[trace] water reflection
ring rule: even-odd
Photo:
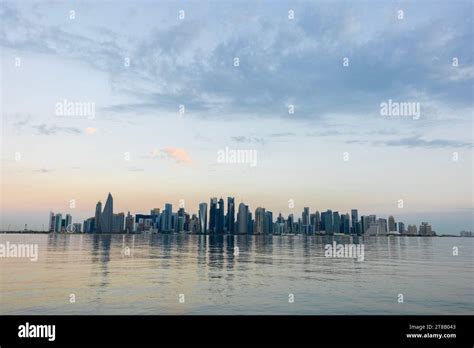
[[[1,269],[2,284],[1,313],[25,313],[48,314],[74,313],[91,314],[171,314],[175,313],[200,314],[439,314],[473,314],[473,239],[463,238],[372,237],[368,238],[345,236],[192,235],[184,234],[154,235],[1,235],[1,241],[29,241],[39,244],[40,251],[39,262],[31,263],[9,259],[0,260],[7,266]],[[325,257],[325,244],[363,244],[365,253],[364,262],[354,259]],[[79,305],[72,307],[66,303],[58,305],[57,298],[74,291],[78,294]],[[398,306],[394,300],[399,292],[403,292],[411,306]],[[453,258],[451,250],[454,243],[463,251]],[[290,292],[297,295],[295,303],[288,307],[288,296]],[[186,305],[177,303],[177,294],[186,294]]]

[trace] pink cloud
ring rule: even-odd
[[[170,158],[174,160],[178,163],[188,164],[192,163],[192,160],[189,154],[184,149],[171,147],[167,147],[160,150],[154,150],[151,154],[152,157],[158,157],[161,153],[165,154],[168,158]]]
[[[85,130],[85,132],[89,135],[91,135],[97,132],[97,128],[89,127],[88,126]]]

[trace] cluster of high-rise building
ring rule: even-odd
[[[71,232],[73,227],[72,222],[72,216],[69,214],[56,213],[50,212],[48,227],[49,232],[67,232],[65,231]],[[81,232],[80,230],[77,232]]]
[[[116,214],[113,213],[113,196],[109,193],[103,210],[101,201],[97,202],[94,216],[89,218],[84,221],[83,226],[84,233],[122,233],[127,232],[131,233],[133,230],[127,231],[125,228],[125,217],[124,213],[120,213]],[[127,219],[130,214],[129,212]]]
[[[84,221],[83,229],[84,233],[135,233],[148,232],[157,233],[186,232],[206,234],[221,234],[225,233],[246,234],[336,234],[381,235],[393,234],[408,235],[423,235],[428,236],[436,234],[428,223],[423,222],[418,230],[416,225],[408,225],[407,230],[403,222],[396,222],[392,215],[388,219],[378,218],[374,215],[364,215],[359,218],[358,209],[352,209],[350,213],[341,213],[330,210],[311,213],[309,207],[305,207],[300,217],[296,217],[290,213],[286,219],[280,213],[274,222],[273,213],[261,207],[256,208],[254,216],[246,204],[240,203],[236,211],[235,200],[232,196],[227,198],[227,208],[223,198],[211,198],[209,204],[204,202],[199,204],[198,214],[188,214],[181,205],[174,213],[172,204],[166,203],[163,210],[159,208],[152,209],[149,214],[137,214],[133,217],[129,211],[126,217],[123,213],[113,214],[113,198],[109,192],[103,211],[101,201],[96,204],[95,216]]]
[[[109,193],[103,210],[101,201],[96,204],[95,215],[84,221],[82,232],[87,233],[139,233],[143,232],[158,233],[185,232],[205,234],[222,234],[226,233],[239,234],[346,234],[375,236],[391,234],[431,236],[436,234],[427,222],[422,222],[418,230],[417,225],[408,225],[406,230],[403,222],[396,222],[392,215],[388,219],[378,218],[374,215],[363,215],[359,217],[358,209],[352,209],[350,214],[329,210],[311,213],[309,207],[304,207],[300,218],[291,214],[285,219],[280,212],[275,221],[272,212],[261,207],[257,207],[253,215],[248,205],[241,202],[236,210],[234,197],[227,197],[227,208],[223,198],[211,198],[209,204],[204,202],[199,204],[197,214],[190,214],[181,206],[174,213],[172,204],[166,203],[163,210],[156,208],[152,209],[149,214],[137,214],[133,217],[129,211],[126,217],[124,213],[113,214],[113,196]],[[61,214],[50,214],[50,231],[59,232],[67,231],[72,222],[72,217],[68,213],[63,219]],[[80,224],[74,224],[73,232],[81,232]]]

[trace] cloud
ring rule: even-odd
[[[157,158],[162,156],[161,151],[158,149],[153,149],[150,153],[150,157],[153,158]]]
[[[22,116],[22,115],[15,114],[14,116],[18,119],[14,122],[13,123],[13,127],[21,129],[22,128],[25,126],[29,125],[32,119],[31,115]]]
[[[268,135],[268,137],[273,138],[279,138],[290,137],[295,135],[295,133],[291,132],[281,132],[277,133],[272,133]]]
[[[178,104],[185,104],[187,110],[198,111],[201,117],[232,117],[238,114],[251,114],[261,118],[280,116],[287,117],[288,104],[295,104],[294,119],[318,119],[326,113],[337,111],[358,114],[363,117],[388,98],[409,99],[415,90],[424,90],[429,97],[457,106],[470,105],[474,63],[470,43],[474,40],[470,20],[462,14],[471,10],[471,4],[459,2],[456,7],[441,3],[427,8],[429,1],[405,4],[406,14],[418,14],[401,21],[396,20],[397,6],[389,3],[375,3],[368,11],[364,3],[337,3],[344,10],[333,12],[334,4],[316,3],[295,4],[296,19],[288,21],[286,4],[279,4],[250,16],[246,4],[210,9],[207,5],[190,8],[194,16],[183,21],[156,20],[148,25],[149,31],[134,32],[132,27],[117,25],[127,18],[128,6],[117,5],[112,9],[106,5],[96,5],[97,13],[115,11],[101,27],[47,25],[48,21],[35,20],[9,3],[2,5],[1,17],[5,22],[0,37],[1,46],[16,50],[50,54],[80,60],[109,75],[113,90],[132,96],[134,100],[107,106],[102,109],[113,113],[176,111]],[[462,58],[459,69],[449,69],[453,53]],[[125,53],[131,57],[130,68],[124,69],[122,59]],[[51,7],[38,5],[46,19]],[[235,25],[236,18],[248,18],[244,25]],[[343,68],[342,57],[349,57],[350,65]],[[234,68],[233,57],[240,58],[240,65]],[[149,4],[147,10],[153,12],[155,4]],[[167,13],[168,7],[163,7],[160,12]],[[213,21],[206,20],[212,15]]]
[[[180,148],[170,147],[166,147],[162,149],[153,149],[150,154],[151,159],[152,158],[166,158],[174,160],[176,163],[185,164],[191,164],[192,160],[190,156],[187,152],[186,150]]]
[[[73,134],[80,134],[81,132],[82,131],[78,128],[74,127],[64,127],[53,125],[49,126],[43,123],[43,124],[36,125],[32,126],[33,128],[38,134],[43,135],[51,135],[60,133]]]
[[[43,174],[52,172],[53,170],[42,168],[38,169],[33,171],[36,173],[40,173]]]
[[[85,133],[89,135],[95,134],[99,129],[92,127],[88,127],[82,130],[76,127],[69,127],[59,126],[55,124],[45,123],[38,123],[38,116],[34,117],[32,115],[26,114],[15,113],[11,114],[6,113],[4,117],[6,122],[7,122],[11,125],[13,131],[18,134],[21,134],[27,131],[32,131],[40,135],[52,135],[61,133],[70,134],[78,134]]]
[[[91,127],[87,127],[85,130],[86,134],[91,135],[96,133],[97,132],[97,128]]]
[[[362,140],[349,140],[344,143],[348,144],[363,145],[367,144],[367,142]]]
[[[451,140],[443,139],[438,139],[428,140],[422,139],[418,134],[413,136],[400,139],[394,139],[392,140],[375,142],[374,145],[381,145],[399,147],[406,147],[413,148],[417,147],[433,149],[436,148],[458,148],[456,147],[465,148],[470,148],[474,146],[472,142],[463,142]]]
[[[234,136],[230,138],[235,142],[242,143],[256,143],[263,144],[265,143],[265,139],[261,137],[257,137],[239,136]]]
[[[199,140],[197,141],[202,141],[207,142],[211,141],[211,138],[207,136],[205,136],[198,132],[194,135],[194,139]]]
[[[168,155],[168,157],[174,160],[178,163],[190,164],[192,161],[190,155],[183,149],[171,147],[167,147],[162,150],[162,151]]]
[[[326,130],[322,130],[324,131],[315,131],[306,133],[306,136],[311,137],[318,137],[316,138],[325,137],[332,137],[350,135],[355,133],[351,131]]]

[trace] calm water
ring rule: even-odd
[[[474,314],[474,285],[473,238],[372,237],[358,240],[365,245],[365,260],[361,262],[351,259],[334,259],[324,257],[324,245],[333,241],[332,237],[308,236],[218,236],[174,235],[15,235],[1,234],[0,243],[38,243],[39,257],[37,263],[24,259],[0,258],[0,314]],[[343,236],[334,238],[339,243],[358,242]],[[397,303],[397,296],[402,293],[405,303]],[[459,256],[453,256],[453,245],[459,248]],[[75,294],[76,302],[70,304],[70,294]],[[294,294],[294,303],[289,303],[289,293]],[[179,302],[179,294],[184,294],[184,303]],[[239,247],[239,255],[234,255],[235,247]]]

